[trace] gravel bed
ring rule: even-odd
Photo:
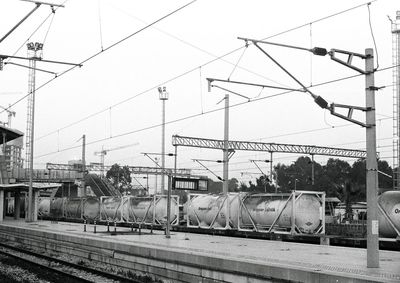
[[[162,283],[162,280],[157,280],[150,276],[143,274],[138,274],[134,271],[129,270],[116,266],[100,262],[66,254],[61,254],[48,251],[39,250],[35,248],[28,247],[24,245],[19,243],[15,243],[7,242],[7,245],[13,246],[31,251],[39,254],[43,254],[54,258],[84,266],[98,270],[137,280],[144,283]],[[30,279],[27,281],[3,281],[6,282],[38,282],[42,283],[49,282],[61,282],[66,280],[60,280],[58,279],[54,281],[34,281],[36,278]],[[37,274],[38,280],[42,280],[45,279],[50,280],[47,276],[45,277],[39,275],[41,274]],[[87,278],[87,274],[85,271],[81,271],[82,273],[82,277]],[[107,282],[120,282],[108,278]],[[42,259],[39,259],[35,261],[42,261]],[[30,256],[28,255],[24,256],[25,258]],[[94,282],[98,282],[97,280],[93,280]],[[72,283],[72,281],[68,281],[68,283]],[[15,251],[16,255],[19,253]],[[0,270],[0,276],[2,273]],[[54,263],[51,264],[53,267]],[[1,283],[4,282],[0,280]]]

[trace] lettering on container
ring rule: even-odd
[[[395,214],[400,214],[400,209],[396,208],[394,211]]]
[[[198,207],[198,210],[210,210],[213,208],[209,207]]]
[[[275,212],[275,208],[267,207],[269,208],[256,208],[251,211],[258,212],[264,211],[267,212]]]

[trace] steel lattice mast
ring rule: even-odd
[[[394,67],[392,71],[393,89],[393,189],[399,189],[400,172],[399,168],[400,152],[400,145],[399,141],[400,135],[400,108],[400,73],[399,69],[400,59],[400,11],[397,11],[395,21],[392,21],[392,64]]]
[[[31,42],[27,44],[28,52],[27,56],[29,59],[29,69],[28,92],[27,125],[26,132],[26,156],[25,163],[29,173],[29,181],[28,202],[29,200],[28,209],[28,221],[34,221],[32,200],[33,192],[32,186],[33,170],[33,153],[34,131],[34,124],[35,102],[36,61],[36,60],[40,60],[42,56],[43,44],[37,42],[35,43]]]

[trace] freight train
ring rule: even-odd
[[[325,212],[325,192],[298,191],[287,194],[271,194],[231,193],[227,195],[219,194],[189,194],[188,200],[183,206],[179,206],[179,196],[171,196],[170,220],[173,227],[183,227],[205,230],[214,230],[245,231],[268,234],[308,235],[323,236],[327,234],[325,221],[330,215]],[[46,219],[85,220],[90,221],[126,223],[152,225],[165,225],[167,220],[167,198],[163,194],[145,197],[135,197],[131,196],[115,197],[57,198],[39,198],[38,209],[39,218]],[[378,197],[379,233],[381,237],[400,239],[400,191],[387,191]],[[12,211],[12,200],[9,199],[9,211]]]

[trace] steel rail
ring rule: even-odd
[[[0,247],[18,252],[24,254],[43,259],[51,262],[55,262],[69,267],[74,268],[80,271],[84,271],[92,274],[95,276],[101,276],[113,280],[120,282],[142,283],[144,282],[138,280],[124,277],[114,274],[92,268],[85,266],[80,265],[70,262],[55,258],[45,255],[37,253],[17,247],[11,246],[0,242]],[[87,282],[97,282],[95,281],[86,279],[70,273],[66,271],[43,264],[8,252],[0,249],[0,253],[5,255],[10,256],[28,263],[33,264],[58,273],[65,276],[72,278],[78,281]]]

